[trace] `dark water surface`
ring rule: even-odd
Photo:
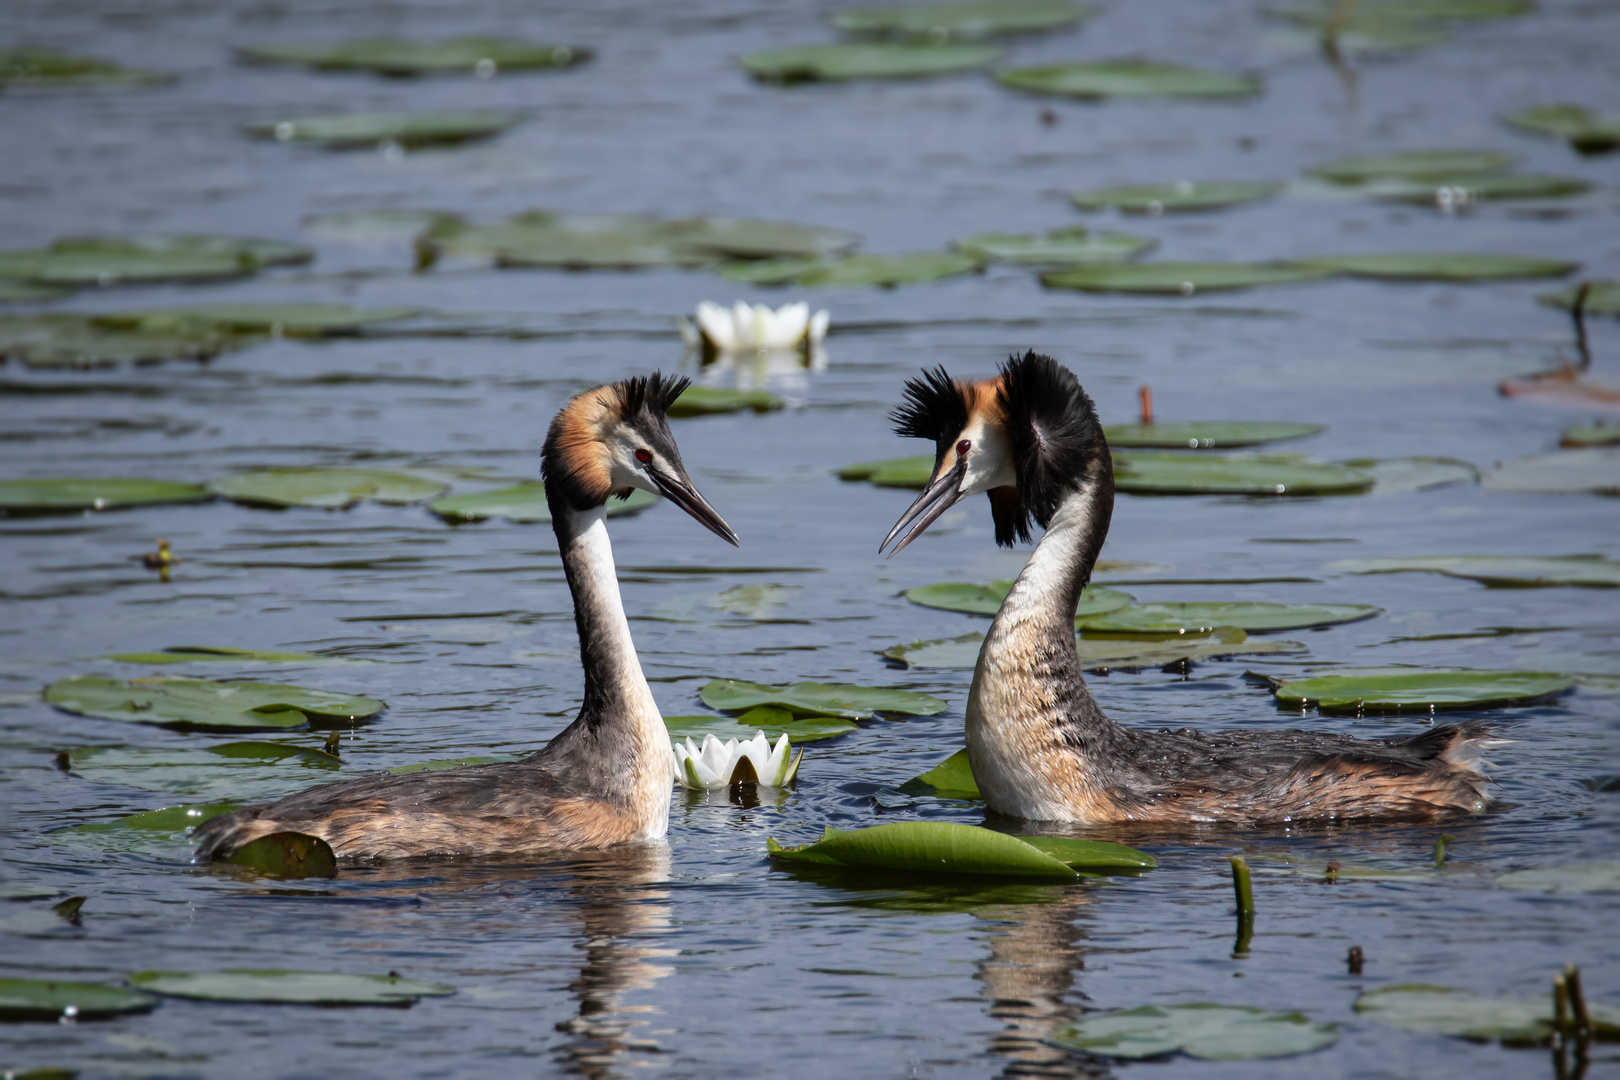
[[[1012,93],[983,76],[786,90],[750,84],[732,61],[748,49],[832,39],[820,6],[507,4],[8,0],[0,42],[54,45],[179,74],[174,85],[131,93],[7,93],[0,104],[0,220],[7,249],[83,232],[226,231],[315,244],[315,263],[228,285],[88,291],[58,307],[97,311],[196,302],[296,300],[416,304],[509,334],[451,337],[401,331],[335,342],[274,342],[209,363],[67,372],[0,369],[1,476],[148,475],[192,481],[274,464],[391,466],[533,478],[548,417],[578,389],[684,360],[671,320],[703,299],[808,300],[833,312],[826,370],[768,373],[790,411],[676,422],[693,478],[744,539],[733,551],[667,505],[610,526],[638,649],[665,714],[704,712],[696,691],[709,678],[842,681],[927,690],[951,702],[938,718],[875,722],[809,751],[797,789],[773,806],[675,794],[667,846],[536,864],[360,866],[318,883],[256,881],[189,866],[185,847],[115,854],[53,831],[185,800],[181,796],[62,773],[52,758],[73,747],[198,748],[231,740],[61,715],[40,702],[40,687],[73,673],[245,675],[380,696],[390,711],[342,740],[344,776],[426,759],[537,748],[575,715],[581,686],[569,599],[548,526],[443,524],[419,506],[265,512],[223,503],[0,521],[0,815],[6,896],[88,895],[79,928],[43,916],[49,899],[0,901],[0,975],[114,980],[143,968],[276,967],[406,975],[459,988],[406,1010],[237,1006],[166,999],[152,1014],[105,1023],[0,1025],[0,1068],[63,1065],[92,1076],[799,1075],[870,1077],[1107,1072],[1039,1041],[1083,1010],[1209,1000],[1291,1010],[1343,1025],[1338,1045],[1304,1060],[1114,1066],[1161,1076],[1550,1076],[1546,1054],[1390,1031],[1351,1012],[1358,990],[1410,981],[1529,996],[1575,960],[1594,999],[1620,1001],[1616,896],[1545,897],[1496,887],[1499,872],[1619,855],[1617,797],[1587,783],[1620,770],[1620,618],[1612,591],[1495,589],[1435,575],[1349,576],[1323,571],[1334,559],[1419,554],[1619,554],[1620,501],[1590,496],[1507,494],[1467,485],[1403,494],[1288,500],[1120,497],[1105,558],[1152,564],[1116,574],[1138,598],[1362,602],[1382,617],[1297,637],[1308,654],[1093,677],[1103,708],[1129,725],[1206,728],[1296,725],[1241,673],[1339,665],[1453,665],[1581,672],[1580,688],[1556,704],[1489,714],[1511,743],[1493,754],[1501,809],[1457,824],[1446,874],[1372,883],[1261,876],[1253,953],[1233,960],[1229,855],[1285,855],[1427,869],[1436,826],[1082,833],[1142,844],[1162,860],[1150,875],[1067,886],[831,885],[769,869],[764,843],[914,816],[979,823],[975,806],[902,796],[896,787],[958,747],[969,671],[891,671],[878,649],[983,627],[983,620],[915,607],[896,594],[917,584],[1012,577],[1028,553],[996,550],[984,500],[958,508],[892,563],[873,552],[910,495],[836,480],[840,464],[919,451],[889,435],[885,414],[922,364],[982,377],[1010,351],[1036,347],[1072,365],[1110,423],[1134,419],[1136,387],[1151,383],[1161,418],[1308,420],[1330,430],[1293,448],[1325,458],[1445,454],[1482,466],[1549,450],[1579,413],[1498,397],[1496,380],[1552,365],[1570,324],[1532,298],[1548,284],[1407,285],[1341,280],[1182,301],[1050,293],[1017,267],[902,290],[754,291],[697,270],[591,274],[447,269],[414,276],[404,243],[367,244],[303,226],[309,214],[381,207],[439,207],[487,220],[523,209],[782,218],[853,229],[874,252],[932,249],[971,232],[1044,230],[1084,221],[1158,238],[1157,259],[1263,259],[1343,252],[1497,250],[1579,260],[1587,277],[1620,277],[1615,157],[1590,159],[1498,125],[1498,113],[1549,100],[1616,106],[1620,7],[1558,0],[1533,16],[1463,28],[1449,45],[1358,65],[1354,94],[1306,40],[1261,19],[1257,3],[1110,2],[1083,28],[1013,43],[1009,63],[1140,56],[1263,73],[1266,94],[1247,103],[1051,103]],[[1557,209],[1495,206],[1452,217],[1301,183],[1276,202],[1215,215],[1122,220],[1070,210],[1068,192],[1117,182],[1299,177],[1307,165],[1343,154],[1431,146],[1495,147],[1521,154],[1523,171],[1582,176],[1598,189]],[[233,43],[379,33],[424,37],[487,32],[591,45],[599,58],[571,72],[399,81],[234,64]],[[339,154],[246,139],[245,122],[335,109],[518,108],[530,120],[496,141],[448,152]],[[314,666],[140,668],[100,657],[186,643],[312,651],[337,658]],[[740,619],[706,603],[739,583],[791,588],[769,619]],[[1318,718],[1303,723],[1370,736],[1422,731],[1423,718]],[[162,535],[185,560],[166,585],[131,560]],[[1620,361],[1620,333],[1608,319],[1591,325],[1599,371]],[[1153,584],[1153,580],[1307,578],[1263,584]],[[1620,1075],[1613,1049],[1598,1049],[1589,1075]],[[312,773],[273,780],[286,792],[331,777]],[[1344,974],[1350,945],[1366,950],[1365,975]],[[252,736],[312,747],[320,734]],[[720,384],[757,372],[700,372]]]

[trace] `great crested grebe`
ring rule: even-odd
[[[607,500],[638,488],[664,496],[724,540],[737,545],[736,534],[690,483],[665,415],[689,380],[656,373],[596,388],[572,399],[552,421],[542,454],[542,476],[574,608],[585,678],[584,700],[577,719],[540,751],[520,761],[371,777],[317,787],[271,803],[248,806],[202,824],[195,832],[198,861],[224,858],[255,838],[289,830],[322,837],[339,857],[384,858],[439,855],[484,856],[569,848],[595,848],[662,837],[667,829],[672,780],[669,737],[638,660],[620,597],[605,519]]]
[[[999,545],[1030,539],[1031,520],[1046,530],[989,628],[978,658],[966,710],[966,746],[975,779],[991,813],[1030,820],[1266,823],[1313,819],[1424,818],[1486,809],[1485,778],[1475,764],[1489,732],[1476,722],[1438,727],[1406,739],[1361,739],[1312,731],[1152,731],[1122,727],[1105,716],[1085,686],[1073,620],[1108,530],[1115,500],[1111,456],[1092,402],[1071,372],[1049,357],[1032,353],[1010,359],[995,377],[977,382],[955,381],[941,368],[907,383],[905,403],[893,413],[897,434],[934,440],[938,449],[932,480],[879,546],[902,550],[960,498],[987,491]]]

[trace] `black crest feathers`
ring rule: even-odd
[[[1029,517],[1045,528],[1068,492],[1089,478],[1107,486],[1106,505],[1112,506],[1112,460],[1093,403],[1072,372],[1050,357],[1030,351],[1021,357],[1012,356],[1002,368],[998,399],[1003,411],[1024,519],[1006,530],[1027,539]],[[1002,538],[998,521],[998,541],[1011,544]]]
[[[625,419],[632,420],[644,410],[658,417],[664,416],[672,404],[690,384],[690,379],[685,376],[668,376],[656,371],[647,376],[637,376],[615,383]]]
[[[890,413],[890,419],[895,423],[895,433],[901,436],[930,439],[936,442],[936,465],[968,422],[968,399],[965,390],[940,366],[931,371],[924,370],[922,378],[909,379],[904,387],[904,402]]]

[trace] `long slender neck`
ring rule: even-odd
[[[1062,630],[1061,639],[1072,643],[1074,618],[1082,589],[1087,585],[1109,527],[1114,497],[1111,463],[1106,454],[1094,460],[1091,468],[1063,500],[1007,598],[996,621],[1013,614],[1020,621],[1035,621],[1049,625],[1052,633]]]

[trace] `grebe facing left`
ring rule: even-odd
[[[691,484],[668,426],[665,412],[689,381],[655,374],[599,387],[575,397],[553,420],[543,447],[542,477],[573,603],[585,678],[584,700],[578,718],[540,751],[521,761],[364,778],[310,789],[275,802],[245,807],[205,823],[196,829],[197,861],[224,858],[243,845],[266,834],[292,830],[325,838],[339,857],[482,856],[593,847],[660,838],[666,833],[672,781],[669,737],[640,666],[622,607],[605,521],[607,500],[638,488],[664,496],[728,543],[738,544],[737,536]]]
[[[1489,802],[1476,758],[1493,739],[1476,723],[1438,727],[1411,738],[1368,740],[1312,731],[1152,731],[1122,727],[1104,714],[1086,688],[1073,627],[1077,605],[1107,534],[1114,503],[1112,460],[1093,405],[1072,373],[1049,357],[1032,353],[1010,359],[995,377],[975,383],[953,380],[941,368],[907,384],[905,402],[894,414],[898,434],[935,440],[936,464],[930,483],[883,541],[899,552],[960,498],[987,491],[1000,545],[1030,539],[1031,520],[1046,530],[989,628],[979,655],[966,709],[966,745],[974,777],[992,813],[1031,820],[1267,823],[1317,819],[1426,819],[1457,812],[1482,812]]]

